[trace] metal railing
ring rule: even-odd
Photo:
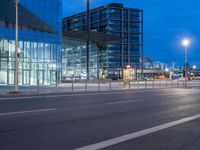
[[[124,90],[145,89],[154,89],[181,88],[185,88],[185,81],[181,80],[152,80],[146,81],[148,80],[142,81],[131,81],[127,84],[125,86],[123,81],[112,81],[106,80],[108,81],[89,81],[91,82],[85,81],[80,82],[76,81],[71,81],[67,83],[63,83],[56,85],[46,86],[42,85],[38,86],[20,86],[19,88],[20,92],[25,93],[57,93],[55,92],[63,93],[84,92],[96,92],[107,91]],[[0,93],[8,93],[13,91],[14,90],[14,86],[0,86]],[[200,80],[192,80],[186,82],[186,87],[196,87],[200,86]]]

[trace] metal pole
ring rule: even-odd
[[[85,86],[85,92],[89,91],[88,90],[88,85],[86,84],[88,84],[86,79]]]
[[[144,18],[143,14],[143,10],[142,13],[142,49],[141,53],[142,57],[141,64],[141,77],[143,80],[144,74],[144,20],[143,16]]]
[[[87,80],[89,80],[90,76],[89,74],[90,72],[89,68],[90,66],[90,61],[89,57],[90,53],[90,47],[89,46],[90,42],[89,38],[90,34],[89,31],[90,33],[90,0],[87,0],[87,35],[86,50],[86,56],[87,60],[86,67],[87,76]]]
[[[145,80],[145,90],[147,87],[147,80]]]
[[[56,92],[58,92],[58,76],[57,65],[56,68]]]
[[[154,89],[154,78],[152,81],[152,86]]]
[[[18,6],[19,0],[15,0],[16,10],[16,28],[15,26],[16,30],[16,34],[15,45],[15,92],[18,92],[19,90],[19,86],[18,83],[19,85],[18,81],[19,83],[18,79],[19,81],[18,74],[18,70],[19,64],[18,60],[19,56],[18,51]]]
[[[98,81],[98,91],[100,91],[100,81]]]
[[[160,85],[160,89],[161,87],[161,80],[159,81]]]
[[[188,76],[187,73],[188,75],[187,66],[187,46],[185,46],[184,57],[184,62],[185,76],[185,88],[187,85],[187,81],[186,80]]]
[[[109,86],[109,90],[111,90],[112,86],[111,87],[111,82],[110,80]]]
[[[39,83],[40,85],[39,81],[40,83],[39,78],[39,64],[37,64],[37,93],[39,93]]]
[[[72,79],[72,93],[74,90],[74,81]]]

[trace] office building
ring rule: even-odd
[[[90,43],[90,72],[91,78],[123,78],[123,69],[127,64],[136,69],[142,69],[143,43],[143,11],[139,9],[131,8],[126,8],[123,4],[113,3],[107,5],[90,10],[90,20],[89,27],[91,32],[104,33],[108,34],[114,37],[118,37],[123,40],[118,40],[118,42],[105,43],[101,45],[91,42]],[[82,75],[80,76],[85,76],[86,72],[86,45],[84,40],[77,42],[71,39],[63,41],[62,57],[63,73],[62,75],[66,77],[75,76]],[[70,31],[79,32],[87,30],[87,17],[86,12],[82,12],[69,17],[63,18],[63,33],[66,34]]]

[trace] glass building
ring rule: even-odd
[[[97,67],[96,69],[97,73],[96,78],[123,78],[123,69],[126,65],[130,65],[134,68],[139,69],[143,66],[141,62],[143,55],[143,11],[139,9],[131,8],[125,8],[122,4],[112,3],[107,5],[90,10],[90,31],[107,33],[107,34],[121,38],[122,40],[112,44],[108,44],[103,46],[97,46],[96,53],[96,61],[90,62],[90,66],[92,65]],[[62,66],[67,66],[64,68],[68,68],[70,63],[65,59],[72,59],[77,64],[70,68],[75,71],[68,72],[68,70],[63,69],[66,76],[67,76],[74,72],[78,69],[85,70],[85,65],[80,65],[86,60],[84,59],[76,61],[76,57],[74,57],[74,53],[68,53],[68,49],[73,49],[79,53],[84,58],[86,54],[79,51],[85,52],[85,47],[84,43],[81,44],[77,43],[72,46],[63,44],[63,56],[62,54],[63,62]],[[66,33],[70,31],[83,31],[87,30],[87,20],[86,11],[69,17],[63,18],[63,33]],[[93,47],[90,51],[93,52]]]
[[[61,69],[61,52],[62,20],[61,22],[62,0],[19,0],[19,54],[18,52],[19,60],[19,85],[36,85],[39,80],[39,84],[46,85],[55,84],[56,80],[60,78],[59,73]],[[1,0],[0,3],[0,84],[7,85],[14,85],[15,67],[15,0]]]
[[[63,34],[62,55],[62,81],[75,79],[77,80],[86,79],[87,75],[87,62],[89,62],[89,75],[90,79],[97,79],[102,78],[105,76],[101,66],[99,65],[103,65],[103,62],[106,62],[105,57],[105,53],[106,45],[109,43],[117,42],[121,40],[119,37],[114,37],[105,33],[95,32],[90,31],[89,34],[89,42],[90,40],[89,48],[90,52],[89,53],[89,61],[87,61],[87,55],[86,40],[88,36],[88,32],[86,31],[68,31]]]
[[[74,79],[79,80],[85,80],[87,76],[86,69],[86,47],[85,42],[74,40],[67,39],[63,42],[62,61],[62,78],[65,82],[65,80],[70,80]],[[98,48],[95,44],[91,44],[90,47],[90,79],[96,79],[98,78],[97,73],[98,75],[98,52]]]

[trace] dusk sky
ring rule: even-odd
[[[151,57],[155,61],[171,62],[174,61],[183,64],[184,58],[184,51],[183,47],[181,43],[182,38],[186,37],[191,39],[191,44],[188,51],[188,57],[190,65],[196,65],[200,68],[200,59],[199,61],[200,53],[200,48],[199,44],[200,36],[200,13],[199,9],[200,1],[194,0],[191,1],[187,0],[133,0],[91,0],[91,8],[97,7],[103,5],[113,2],[118,3],[123,3],[126,7],[139,8],[144,10],[144,28],[145,36],[144,34],[145,42],[145,55]],[[87,0],[63,0],[63,17],[77,13],[85,10],[86,8],[85,4]]]

